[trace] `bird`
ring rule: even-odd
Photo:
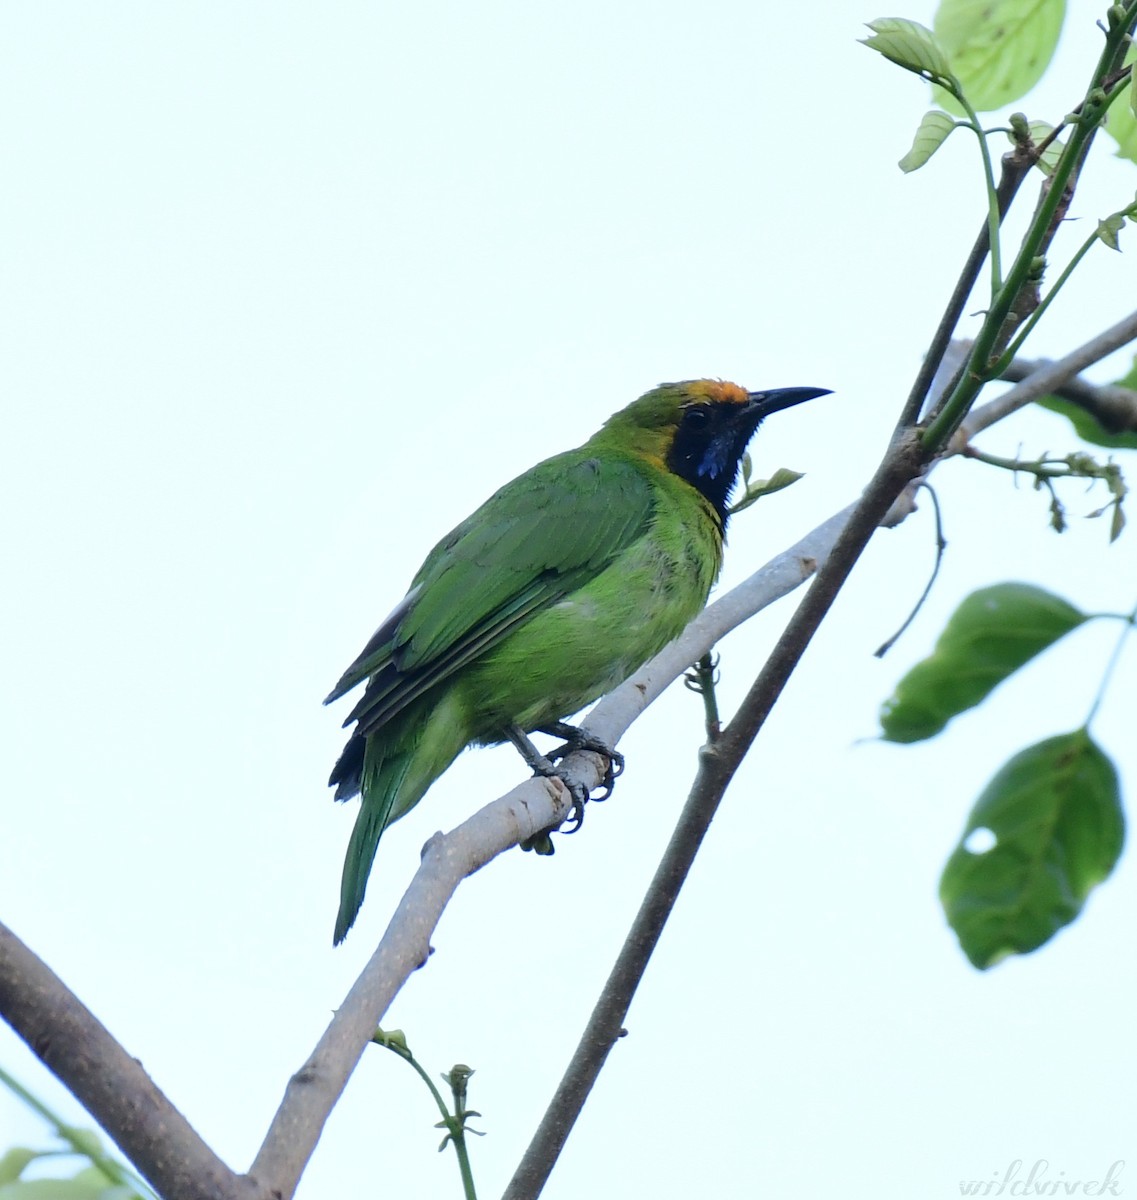
[[[342,724],[355,726],[328,780],[340,802],[362,796],[346,856],[333,943],[341,944],[360,911],[381,836],[390,824],[409,812],[466,746],[513,742],[533,761],[529,732],[576,733],[562,722],[619,684],[678,635],[704,606],[721,567],[731,498],[747,446],[760,423],[771,414],[828,393],[828,389],[798,386],[755,392],[722,380],[700,379],[659,385],[610,417],[584,445],[546,459],[505,485],[434,546],[401,599],[324,700],[329,705],[365,682],[363,693]],[[569,745],[597,749],[619,762],[615,752],[582,735]]]

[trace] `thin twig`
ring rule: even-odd
[[[947,544],[943,531],[942,515],[937,495],[931,485],[922,480],[918,486],[928,492],[933,508],[936,552],[933,567],[924,589],[908,616],[901,625],[873,654],[878,658],[883,658],[908,629],[928,599],[940,571]]]

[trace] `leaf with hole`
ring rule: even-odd
[[[982,971],[1008,956],[1033,952],[1078,916],[1090,891],[1110,875],[1124,844],[1125,825],[1116,770],[1109,758],[1083,729],[1042,741],[1018,753],[992,778],[973,808],[960,842],[944,867],[939,896],[948,920],[970,962]]]

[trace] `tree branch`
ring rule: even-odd
[[[963,422],[953,439],[953,450],[957,451],[980,432],[1043,396],[1056,392],[1081,372],[1101,359],[1137,339],[1137,310],[1111,327],[1057,361],[1041,363],[1036,370],[996,399],[974,409]]]
[[[911,436],[894,441],[862,499],[849,515],[813,583],[736,714],[713,745],[702,748],[696,780],[647,893],[556,1094],[504,1194],[503,1200],[532,1200],[540,1193],[611,1048],[619,1036],[630,1004],[680,890],[727,787],[789,677],[859,555],[905,486],[922,472],[919,443]]]
[[[459,883],[498,854],[561,822],[572,799],[558,780],[529,779],[446,835],[437,834],[424,846],[423,861],[392,918],[380,944],[310,1056],[292,1078],[248,1176],[238,1175],[220,1161],[133,1059],[56,975],[12,933],[0,924],[0,1011],[38,1056],[74,1094],[158,1191],[171,1200],[259,1200],[291,1196],[331,1111],[387,1008],[410,974],[427,960],[430,935]],[[612,746],[664,689],[728,632],[811,577],[830,550],[852,511],[851,507],[836,514],[702,612],[683,635],[592,709],[588,729]],[[585,786],[598,787],[603,773],[600,758],[583,751],[564,761]]]
[[[393,997],[429,954],[429,937],[460,882],[502,852],[564,819],[571,798],[558,780],[529,779],[445,835],[437,834],[426,844],[421,864],[374,954],[307,1061],[292,1078],[248,1176],[237,1175],[217,1158],[140,1067],[57,977],[9,931],[0,925],[0,1011],[54,1073],[66,1084],[160,1193],[181,1200],[254,1200],[291,1196],[330,1113]],[[873,529],[896,520],[887,512],[909,483],[925,471],[911,442],[902,439],[889,451],[860,504],[843,509],[707,608],[676,641],[592,709],[585,723],[589,731],[612,746],[664,689],[729,632],[821,570],[740,709],[713,750],[704,751],[686,809],[565,1079],[507,1194],[511,1198],[533,1195],[534,1164],[543,1159],[550,1168],[593,1081],[607,1056],[687,868],[737,767]],[[965,429],[984,429],[1137,336],[1137,313],[972,414]],[[598,787],[603,771],[599,757],[585,752],[570,756],[565,765],[587,786]]]
[[[0,925],[0,1011],[162,1194],[180,1199],[291,1196],[329,1115],[392,999],[429,954],[429,938],[460,882],[504,851],[563,820],[571,798],[558,780],[529,779],[445,835],[437,834],[424,846],[423,860],[374,954],[308,1059],[294,1075],[248,1176],[238,1175],[218,1160],[145,1073],[55,975],[8,931]],[[911,443],[901,440],[887,455],[861,503],[843,509],[705,609],[683,635],[590,710],[585,727],[613,747],[639,715],[677,678],[730,631],[822,570],[742,706],[712,752],[705,750],[687,807],[568,1072],[507,1194],[510,1198],[538,1194],[526,1189],[539,1159],[551,1166],[615,1038],[673,901],[676,881],[685,874],[729,781],[874,527],[902,520],[907,508],[887,510],[922,471]],[[978,433],[1137,336],[1135,314],[972,414],[965,428]],[[586,751],[570,756],[565,764],[588,788],[599,786],[603,764]]]
[[[629,933],[560,1084],[502,1199],[532,1200],[539,1195],[621,1029],[633,997],[681,887],[727,787],[844,582],[876,528],[902,520],[910,508],[898,505],[910,487],[931,469],[913,431],[901,432],[885,455],[859,505],[840,514],[845,523],[841,535],[736,714],[715,743],[702,749],[697,775],[679,821]],[[1063,382],[1137,336],[1136,313],[1056,363],[1048,364],[1030,379],[984,407],[974,410],[942,458],[962,452],[971,433],[998,421],[1039,396],[1056,390]]]
[[[7,927],[0,923],[0,1012],[37,1056],[64,1083],[110,1135],[130,1161],[166,1200],[263,1200],[264,1194],[247,1178],[236,1175],[211,1150],[145,1072],[139,1061],[131,1057],[57,976]]]
[[[426,962],[431,934],[461,882],[502,852],[562,821],[572,800],[560,780],[532,778],[486,806],[448,834],[435,834],[424,847],[422,862],[369,963],[338,1010],[316,1048],[292,1079],[250,1173],[277,1194],[290,1195],[340,1094],[390,1004],[412,972]],[[725,634],[808,579],[828,553],[848,519],[851,508],[835,515],[704,611],[676,641],[592,709],[586,722],[587,730],[613,747],[636,718],[674,681]],[[604,772],[598,755],[579,751],[563,763],[588,788],[598,787]]]

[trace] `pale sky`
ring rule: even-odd
[[[383,840],[360,923],[340,950],[330,940],[352,808],[335,807],[324,782],[344,736],[320,700],[405,588],[427,549],[495,488],[537,460],[586,439],[611,412],[662,380],[721,375],[751,388],[822,385],[836,394],[771,419],[752,446],[758,476],[791,466],[806,478],[736,519],[721,591],[857,495],[875,464],[983,212],[973,141],[959,132],[929,168],[906,178],[896,167],[927,104],[926,87],[855,43],[878,10],[850,4],[594,4],[10,3],[0,11],[0,342],[6,415],[0,475],[5,561],[2,721],[6,772],[0,914],[97,1013],[227,1162],[246,1168],[283,1092],[384,929],[425,842],[525,776],[512,749],[469,752]],[[1106,500],[1069,487],[1070,532],[1049,531],[1045,497],[979,465],[953,462],[936,473],[950,547],[934,594],[913,628],[882,663],[871,656],[919,597],[934,555],[929,511],[876,539],[727,797],[602,1078],[544,1195],[550,1200],[652,1196],[936,1197],[1045,1159],[1050,1179],[1099,1180],[1116,1160],[1137,1160],[1132,1121],[1135,872],[1129,855],[1075,924],[1038,953],[979,974],[960,952],[937,901],[938,875],[986,781],[1018,749],[1084,721],[1117,627],[1084,628],[931,744],[906,749],[872,743],[879,706],[969,590],[1007,578],[1037,582],[1094,611],[1132,608],[1135,531],[1109,548],[1105,524],[1078,518]],[[469,1103],[484,1114],[471,1152],[481,1195],[500,1195],[565,1065],[685,797],[702,734],[700,703],[677,686],[629,733],[617,792],[551,860],[511,851],[462,887],[433,939],[436,952],[387,1015],[435,1077],[458,1060],[476,1067]],[[377,1049],[364,1057],[300,1187],[299,1197],[460,1194],[428,1094],[405,1066]],[[1133,308],[1133,240],[1125,230],[1122,255],[1096,249],[1030,350],[1057,358]],[[1017,107],[1054,122],[1077,102],[1099,35],[1079,16],[1050,81]],[[781,603],[721,645],[723,710],[729,714],[793,608]],[[1094,729],[1133,792],[1137,654],[1129,650]],[[1088,173],[1065,249],[1133,195],[1135,170],[1102,154]],[[1064,452],[1076,444],[1060,420],[1033,412],[984,438],[1000,454]],[[0,1062],[79,1124],[88,1119],[6,1029]],[[0,1096],[0,1146],[47,1143],[41,1122]],[[1131,359],[1121,354],[1094,377],[1116,379]]]

